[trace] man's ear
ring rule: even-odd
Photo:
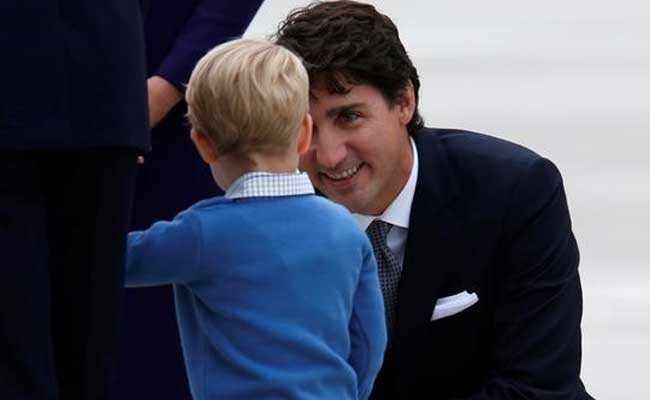
[[[218,155],[212,143],[210,138],[208,137],[202,132],[192,127],[190,136],[196,148],[204,162],[208,164],[214,163],[217,159]]]
[[[398,100],[397,101],[397,105],[399,108],[399,122],[405,126],[410,122],[414,115],[416,106],[415,93],[413,85],[410,79],[407,84],[402,91]]]
[[[299,135],[298,133],[297,147],[298,153],[302,155],[309,149],[311,142],[312,136],[313,122],[311,117],[309,113],[306,113],[301,125]]]

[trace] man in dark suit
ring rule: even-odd
[[[190,140],[189,128],[185,115],[187,109],[183,97],[185,86],[196,63],[206,52],[222,42],[241,37],[261,5],[262,0],[150,0],[145,3],[144,25],[147,68],[152,151],[146,155],[144,164],[138,166],[131,230],[141,230],[162,219],[172,219],[177,213],[198,201],[221,193]],[[113,393],[115,400],[142,399],[182,399],[190,397],[178,334],[171,286],[126,289],[122,342]]]
[[[315,124],[311,149],[302,157],[301,166],[324,195],[350,208],[369,235],[377,258],[386,308],[389,339],[384,365],[375,385],[372,399],[567,399],[590,399],[579,377],[581,358],[581,291],[578,273],[578,255],[560,174],[550,161],[516,144],[468,131],[425,128],[417,109],[419,78],[391,20],[369,5],[348,1],[317,3],[293,12],[282,24],[275,38],[303,58],[311,78],[311,113]]]
[[[101,1],[81,0],[7,0],[0,7],[0,53],[4,55],[0,67],[0,76],[4,77],[0,100],[0,399],[26,399],[106,399],[108,383],[115,353],[119,305],[121,300],[126,235],[134,183],[137,152],[149,147],[147,120],[144,55],[140,7],[138,1],[120,0]]]

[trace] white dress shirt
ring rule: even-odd
[[[415,190],[418,172],[418,156],[416,147],[413,139],[409,137],[413,154],[413,165],[407,182],[399,194],[380,216],[371,216],[360,214],[353,214],[361,229],[365,231],[373,220],[378,219],[393,225],[387,237],[387,245],[402,267],[403,265],[405,248],[408,231],[410,214]]]

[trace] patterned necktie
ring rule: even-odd
[[[394,325],[395,314],[397,302],[397,294],[401,270],[401,266],[387,245],[387,237],[392,225],[376,218],[366,230],[366,232],[372,244],[374,254],[378,264],[378,271],[381,288],[383,295],[386,314],[387,326],[390,333]]]

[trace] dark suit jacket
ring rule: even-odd
[[[491,137],[466,131],[424,128],[413,136],[418,150],[419,172],[411,213],[404,265],[399,291],[396,332],[389,342],[384,366],[376,383],[372,399],[554,399],[589,399],[580,380],[581,344],[580,324],[582,309],[581,291],[578,270],[579,253],[573,234],[560,173],[551,162],[520,146]],[[437,300],[464,291],[478,294],[479,302],[457,314],[433,321],[431,317]]]
[[[0,92],[0,150],[79,149],[104,146],[148,147],[144,49],[140,5],[137,0],[94,1],[90,0],[2,0],[0,7],[0,53],[2,57],[0,72],[3,82]]]

